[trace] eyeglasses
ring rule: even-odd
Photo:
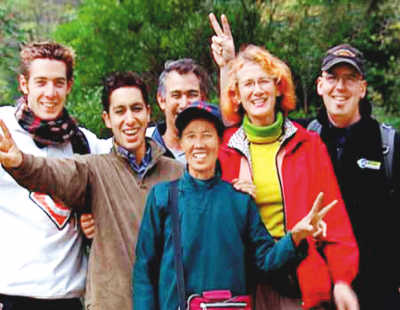
[[[332,85],[337,85],[341,79],[343,85],[347,86],[351,86],[355,85],[360,81],[363,79],[360,76],[356,74],[352,74],[338,75],[330,73],[324,73],[322,76],[328,83]]]
[[[275,80],[273,79],[264,78],[256,80],[250,79],[243,81],[239,82],[239,85],[246,88],[250,89],[254,89],[256,86],[257,85],[259,89],[265,90],[271,83],[275,83]]]

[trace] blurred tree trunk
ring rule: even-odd
[[[369,3],[368,8],[366,12],[367,12],[367,15],[371,14],[373,12],[377,11],[379,6],[380,0],[370,0]]]

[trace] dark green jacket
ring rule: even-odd
[[[178,207],[181,225],[184,271],[187,296],[207,290],[230,289],[235,295],[248,293],[248,279],[246,279],[246,263],[250,263],[265,271],[278,268],[290,260],[295,259],[297,255],[291,236],[287,235],[274,245],[274,241],[263,225],[256,206],[250,196],[234,190],[232,186],[217,176],[207,181],[202,181],[192,178],[187,171],[179,181]],[[164,182],[155,186],[149,194],[136,248],[136,260],[133,277],[133,301],[135,310],[177,309],[178,305],[172,235],[172,221],[167,207],[169,182]]]

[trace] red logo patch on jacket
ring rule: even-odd
[[[68,208],[59,200],[54,200],[49,196],[45,194],[37,192],[30,192],[29,196],[32,201],[47,214],[51,221],[56,225],[59,230],[62,230],[68,222],[72,215],[72,211]]]

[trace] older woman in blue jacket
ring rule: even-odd
[[[249,264],[265,271],[280,268],[289,261],[302,258],[305,252],[302,248],[302,240],[311,234],[319,233],[321,218],[332,207],[335,202],[322,209],[322,197],[320,196],[311,212],[304,218],[286,235],[276,244],[261,221],[256,205],[249,195],[237,191],[228,183],[221,179],[217,161],[219,147],[223,129],[218,108],[203,102],[196,102],[179,114],[176,123],[181,141],[182,148],[185,152],[188,165],[187,170],[178,182],[178,200],[177,204],[181,234],[182,257],[186,287],[185,296],[209,290],[228,289],[235,295],[249,294],[249,280],[246,276]],[[171,182],[163,182],[155,186],[149,194],[136,249],[136,260],[133,277],[133,297],[134,309],[178,309],[177,279],[174,264],[174,252],[172,236],[172,222],[168,207],[168,193]]]

